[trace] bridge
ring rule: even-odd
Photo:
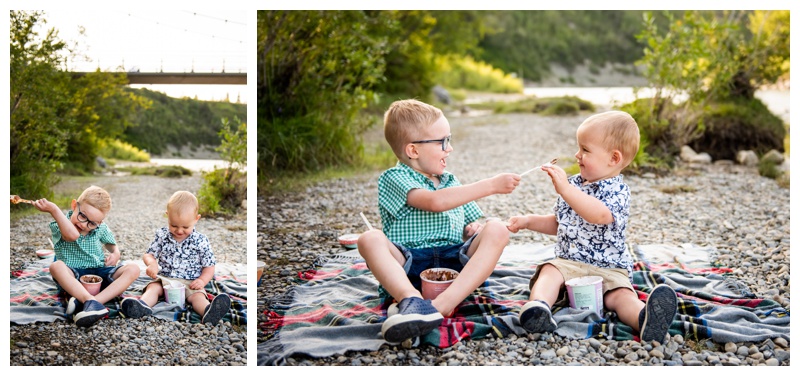
[[[212,73],[182,72],[137,72],[125,72],[130,84],[173,84],[222,85],[247,85],[247,73]],[[73,72],[73,77],[80,77],[91,72]]]

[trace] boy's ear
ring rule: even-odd
[[[76,199],[72,199],[71,202],[70,207],[71,205],[71,210],[75,211],[77,206],[76,203],[77,203]]]
[[[612,166],[614,166],[622,162],[622,155],[621,151],[614,149],[611,154],[611,158],[610,162]]]
[[[201,215],[199,214],[197,214],[196,219],[197,222],[201,217]]]
[[[412,159],[416,157],[418,157],[418,153],[416,149],[416,146],[412,143],[410,143],[406,145],[405,149],[405,153],[408,158],[408,159]]]

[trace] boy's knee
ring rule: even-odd
[[[507,241],[509,238],[509,232],[504,222],[500,221],[488,221],[484,226],[482,230],[485,234],[488,234],[494,238],[499,239],[504,239]]]
[[[68,268],[64,262],[60,260],[58,260],[50,264],[49,269],[51,275],[53,271],[57,271],[64,270],[68,269]]]
[[[357,241],[357,245],[359,249],[367,247],[372,246],[379,242],[386,241],[386,237],[381,230],[373,229],[365,232],[360,235]]]

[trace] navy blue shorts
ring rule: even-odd
[[[80,277],[84,275],[95,275],[100,276],[103,280],[101,284],[101,291],[110,285],[114,281],[113,277],[114,273],[118,270],[120,266],[107,266],[96,268],[74,268],[68,266],[73,273],[76,279],[79,280]],[[65,292],[56,280],[53,277],[53,281],[54,281],[58,289],[58,294],[64,294]]]
[[[404,271],[412,284],[417,290],[421,291],[421,284],[420,273],[429,268],[446,268],[453,269],[460,272],[469,260],[467,252],[476,234],[463,243],[439,247],[419,249],[413,249],[407,248],[397,243],[393,243],[401,252],[404,256],[406,260],[403,266]],[[388,302],[390,304],[393,298],[382,286],[379,286],[379,295],[383,302]]]

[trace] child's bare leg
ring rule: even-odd
[[[554,266],[550,264],[540,265],[541,269],[536,281],[531,289],[530,300],[540,300],[546,302],[551,308],[557,299],[562,286],[564,285],[565,281],[560,271]]]
[[[604,305],[607,310],[615,312],[619,317],[620,321],[631,327],[638,332],[640,330],[639,323],[639,314],[645,305],[632,290],[625,288],[618,288],[608,292],[604,296]]]
[[[62,261],[58,260],[50,265],[49,270],[53,278],[54,278],[64,291],[82,303],[88,300],[94,299],[94,296],[90,294],[76,278],[74,272]]]
[[[526,331],[533,333],[552,332],[557,329],[557,324],[552,314],[552,306],[556,301],[562,286],[564,285],[564,278],[560,271],[554,266],[550,264],[545,264],[540,266],[540,270],[537,271],[538,276],[531,289],[530,301],[521,307],[519,318],[521,324]]]
[[[152,307],[158,302],[158,298],[163,295],[163,287],[160,281],[156,281],[151,283],[147,285],[141,299],[144,302],[149,306]]]
[[[488,221],[481,231],[474,239],[467,252],[470,259],[450,286],[436,298],[433,300],[433,304],[441,314],[447,315],[490,276],[505,247],[509,241],[509,232],[504,224],[499,221]]]
[[[103,304],[104,304],[122,294],[138,277],[140,273],[140,270],[138,266],[133,264],[129,264],[121,267],[113,274],[114,281],[93,298]]]
[[[195,312],[202,316],[204,315],[206,307],[210,304],[207,298],[205,293],[198,292],[188,296],[187,300],[192,306]]]
[[[407,297],[421,297],[421,293],[413,287],[406,274],[402,266],[405,262],[405,258],[398,248],[391,243],[382,231],[378,230],[371,230],[364,233],[359,237],[357,244],[359,252],[366,262],[370,270],[379,282],[389,293],[398,302]]]

